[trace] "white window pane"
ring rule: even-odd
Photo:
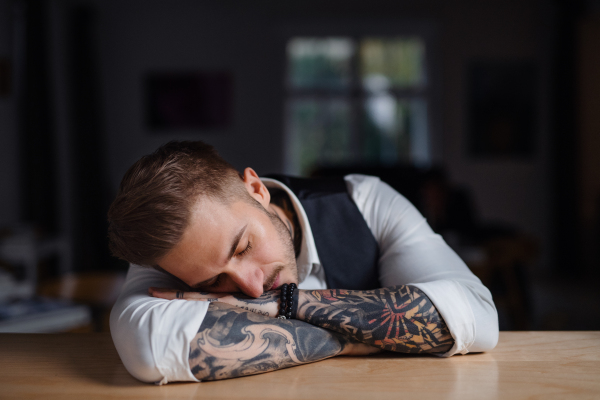
[[[364,88],[368,90],[377,89],[393,87],[401,88],[420,87],[426,85],[425,60],[425,45],[423,39],[416,37],[406,37],[402,38],[366,38],[360,41],[360,58],[361,76]]]
[[[355,48],[353,41],[348,38],[294,38],[289,41],[287,46],[288,64],[288,83],[293,88],[305,89],[310,88],[338,89],[349,88],[351,81],[351,61]]]
[[[410,130],[410,150],[412,162],[414,164],[421,167],[428,167],[432,164],[431,155],[430,136],[428,126],[428,112],[427,101],[424,99],[414,99],[409,104],[411,117]]]
[[[320,99],[293,99],[288,102],[287,151],[287,173],[307,175],[315,168],[319,166],[336,165],[347,163],[352,160],[351,141],[351,125],[350,106],[348,100],[336,98],[324,100]]]
[[[362,159],[369,164],[375,164],[390,165],[398,163],[416,162],[422,165],[429,164],[429,146],[427,126],[427,111],[426,102],[421,99],[398,99],[386,92],[380,92],[367,98],[364,103]]]

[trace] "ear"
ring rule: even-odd
[[[245,187],[249,194],[262,205],[267,210],[270,203],[270,194],[267,188],[262,182],[255,171],[251,168],[245,168],[243,175],[243,179]]]

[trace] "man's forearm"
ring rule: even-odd
[[[374,348],[405,353],[439,353],[448,351],[455,343],[443,319],[427,296],[416,287],[404,285],[367,291],[341,290],[299,290],[297,320],[280,320],[275,318],[279,307],[279,291],[266,292],[257,299],[238,293],[222,293],[188,292],[182,297],[189,300],[211,301],[207,315],[191,345],[190,367],[197,378],[203,380],[222,379],[265,372],[320,360],[337,355],[347,354],[356,355],[374,353]],[[154,296],[169,299],[179,298],[174,290],[164,289],[150,289]]]
[[[297,319],[308,322],[313,325],[335,331],[360,342],[386,350],[406,353],[439,352],[447,352],[453,345],[453,339],[443,319],[427,296],[416,287],[404,285],[367,291],[333,289],[321,290],[299,290]]]
[[[373,352],[371,348],[358,344],[341,334],[307,324],[301,321],[275,319],[219,302],[214,302],[209,306],[209,310],[197,334],[191,344],[189,362],[191,370],[195,377],[201,380],[213,380],[230,378],[266,372],[312,362],[338,355],[351,353],[356,354]]]

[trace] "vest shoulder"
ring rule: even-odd
[[[321,196],[330,194],[345,193],[349,193],[345,182],[344,177],[329,177],[307,178],[296,177],[284,175],[279,175],[273,174],[265,176],[268,178],[274,179],[279,181],[288,187],[299,199],[317,196]]]

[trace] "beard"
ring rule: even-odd
[[[299,283],[298,270],[295,255],[295,251],[292,236],[290,232],[284,223],[276,213],[267,211],[267,213],[271,221],[277,232],[279,241],[284,250],[284,255],[285,261],[284,265],[278,267],[272,275],[267,281],[265,285],[269,289],[274,282],[278,274],[285,269],[291,271],[296,281],[295,283]],[[283,283],[291,283],[289,282],[280,282]]]

